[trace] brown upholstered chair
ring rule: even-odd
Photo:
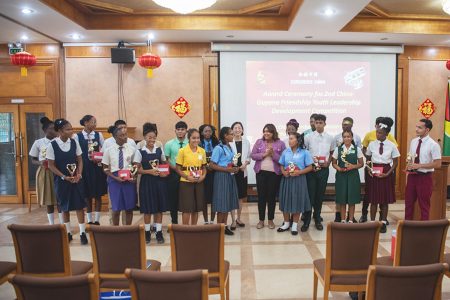
[[[99,295],[98,288],[96,283],[94,274],[85,274],[83,275],[69,276],[57,278],[40,277],[25,275],[10,275],[8,279],[10,283],[14,286],[18,300],[30,300],[53,299],[76,300],[82,299],[99,300]]]
[[[134,269],[126,269],[125,274],[129,280],[132,299],[137,300],[141,299],[164,300],[176,300],[180,299],[187,300],[208,300],[208,274],[207,270],[178,271],[174,272],[150,272]]]
[[[444,262],[448,264],[450,267],[450,253],[445,253],[444,256]],[[450,277],[450,272],[448,269],[445,274],[448,277]]]
[[[88,225],[87,230],[90,236],[93,261],[93,268],[94,272],[99,278],[99,283],[100,291],[106,291],[118,289],[129,289],[129,283],[124,273],[126,268],[133,268],[154,271],[160,271],[161,263],[155,260],[147,260],[144,227],[143,225],[123,226],[92,226]]]
[[[358,292],[361,300],[362,292],[366,290],[366,285],[368,266],[376,263],[379,235],[379,230],[382,224],[378,222],[373,222],[358,224],[349,224],[332,222],[327,225],[326,255],[325,259],[314,260],[314,281],[313,300],[317,299],[317,292],[318,278],[324,286],[324,300],[328,300],[328,295],[330,291],[348,292],[353,291]]]
[[[394,267],[388,266],[370,266],[368,274],[366,296],[366,300],[397,300],[401,299],[414,300],[432,300],[441,299],[441,288],[444,272],[448,272],[448,264],[437,263],[437,264],[414,266],[398,266]]]
[[[202,226],[169,225],[171,244],[172,271],[178,271],[202,269],[208,270],[209,286],[209,294],[220,294],[221,300],[225,299],[229,299],[229,271],[230,265],[228,261],[224,260],[224,224],[214,224],[216,225]]]
[[[27,225],[11,224],[7,226],[12,235],[15,250],[17,265],[17,274],[21,274],[39,276],[55,277],[77,275],[88,273],[92,270],[92,263],[84,261],[71,261],[67,233],[64,225]]]
[[[397,227],[396,247],[393,261],[390,256],[384,256],[377,259],[377,264],[389,266],[407,266],[431,264],[444,262],[444,251],[447,232],[450,222],[446,219],[441,220],[421,221],[399,220]]]
[[[9,275],[16,272],[16,263],[12,262],[2,261],[0,261],[0,285],[7,281]]]

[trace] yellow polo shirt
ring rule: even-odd
[[[196,167],[200,168],[205,165],[207,164],[206,157],[206,153],[204,149],[198,146],[196,152],[193,152],[188,144],[184,147],[180,149],[179,150],[178,155],[176,159],[176,164],[181,166],[185,168],[192,167]],[[189,175],[190,170],[184,170],[183,172],[187,175]],[[181,178],[180,181],[187,182],[189,181],[184,178]]]
[[[362,142],[362,146],[366,148],[367,148],[370,143],[371,142],[377,140],[376,135],[376,130],[374,130],[366,134]],[[398,144],[394,136],[389,133],[387,137],[387,139],[393,143],[394,145],[398,147]]]

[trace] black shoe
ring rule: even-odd
[[[389,221],[387,220],[386,219],[386,224],[387,226],[390,225]]]
[[[358,300],[358,292],[349,292],[349,295],[352,300]]]
[[[156,239],[158,244],[163,244],[165,242],[164,239],[162,232],[163,231],[157,231],[156,234]]]
[[[340,223],[341,221],[341,213],[340,212],[336,212],[335,214],[335,218],[334,222],[336,222]]]
[[[309,223],[308,225],[304,224],[303,224],[301,228],[301,232],[305,232],[308,231],[309,227]]]
[[[230,226],[230,228],[233,232],[234,231],[236,230],[236,226]]]
[[[88,222],[89,225],[93,225],[95,223],[93,222]]]
[[[145,240],[147,244],[150,243],[151,239],[151,231],[145,231]]]
[[[367,214],[363,214],[363,216],[362,214],[359,220],[359,223],[363,223],[367,222]]]
[[[285,228],[279,227],[277,230],[277,232],[284,232],[289,230],[289,228],[283,229]]]
[[[298,231],[295,231],[291,230],[291,235],[295,236],[298,235]]]
[[[86,235],[87,234],[83,232],[82,234],[81,232],[80,238],[81,244],[84,245],[88,244],[88,240]]]
[[[156,232],[156,226],[154,225],[150,227],[150,232]]]
[[[234,235],[234,232],[232,231],[227,227],[225,227],[225,235]]]
[[[382,225],[380,229],[380,233],[386,233],[387,232],[387,228],[385,223],[382,223]]]
[[[354,217],[353,219],[353,223],[358,223],[356,219]]]
[[[73,237],[71,233],[68,233],[68,238],[69,244],[73,239]]]
[[[97,221],[93,222],[93,225],[99,225],[101,224]]]
[[[321,231],[323,230],[323,226],[321,222],[322,221],[317,220],[315,223],[315,226],[317,230]]]

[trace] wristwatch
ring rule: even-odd
[[[61,176],[61,178],[64,182],[65,179],[65,176],[63,176],[65,175]]]

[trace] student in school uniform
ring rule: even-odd
[[[108,130],[113,133],[116,144],[108,147],[104,152],[102,162],[104,171],[107,176],[108,188],[108,192],[111,204],[112,214],[112,222],[114,226],[119,226],[120,211],[125,211],[126,216],[125,225],[131,225],[133,217],[133,209],[135,208],[137,196],[135,178],[135,166],[133,166],[133,160],[135,152],[135,148],[131,146],[127,142],[127,138],[126,129],[114,127]]]
[[[168,191],[168,202],[171,218],[171,224],[178,224],[178,214],[179,194],[180,176],[177,171],[176,162],[177,157],[180,149],[184,147],[188,144],[188,140],[186,136],[188,126],[184,121],[180,121],[175,124],[175,133],[176,137],[168,141],[164,146],[164,150],[166,157],[169,162],[170,169],[170,173],[167,179]]]
[[[222,127],[219,135],[220,143],[213,151],[210,164],[211,168],[216,171],[214,180],[213,201],[213,208],[217,213],[217,222],[221,224],[225,224],[225,234],[230,236],[234,234],[226,224],[227,224],[228,213],[239,208],[238,190],[234,176],[239,170],[239,166],[235,165],[233,161],[234,153],[229,144],[233,141],[233,130],[229,127]]]
[[[428,135],[433,126],[432,121],[428,119],[421,119],[416,126],[416,133],[417,137],[411,140],[409,151],[412,161],[407,166],[408,173],[405,195],[405,220],[413,220],[415,200],[418,201],[421,214],[421,220],[429,220],[430,201],[432,196],[433,180],[432,176],[435,168],[441,168],[441,150],[439,144]]]
[[[315,130],[315,118],[317,114],[316,115],[315,113],[310,116],[310,128],[306,130],[303,133],[305,138],[308,134],[309,134],[313,133]]]
[[[204,149],[199,146],[200,142],[200,132],[196,129],[192,128],[187,131],[187,136],[189,143],[184,147],[180,149],[176,159],[176,163],[177,171],[180,177],[179,190],[179,209],[182,213],[182,221],[183,225],[196,225],[198,220],[198,212],[203,211],[205,203],[204,194],[204,180],[206,176],[206,153]]]
[[[336,195],[336,204],[339,207],[341,216],[346,216],[347,208],[348,205],[348,223],[353,223],[356,204],[360,203],[361,199],[361,183],[358,169],[364,166],[364,157],[361,149],[357,147],[353,139],[353,132],[349,130],[344,130],[342,134],[343,143],[334,149],[332,156],[332,164],[336,171],[336,179],[335,183]],[[345,217],[340,220],[345,223],[346,221]]]
[[[298,235],[298,225],[300,214],[311,210],[311,206],[307,186],[306,174],[312,171],[313,160],[309,152],[305,149],[303,134],[295,133],[289,134],[289,147],[284,150],[279,160],[281,167],[281,171],[283,175],[280,186],[279,206],[283,214],[284,221],[281,227],[276,230],[281,233],[290,229],[290,218],[292,215],[292,220],[291,235]]]
[[[290,147],[289,144],[289,139],[291,134],[294,134],[298,132],[299,124],[296,119],[290,119],[286,124],[286,136],[283,140],[283,141],[285,144],[286,149]]]
[[[369,204],[368,197],[369,191],[367,190],[370,185],[370,181],[373,177],[369,175],[367,167],[364,174],[365,176],[365,195],[363,199],[362,214],[359,220],[360,223],[368,222],[367,221],[368,212],[370,203]],[[375,123],[375,130],[369,132],[365,136],[362,142],[362,150],[364,155],[366,155],[366,151],[368,146],[372,141],[376,141],[377,139],[376,133],[379,127],[380,122],[384,119],[388,118],[393,121],[390,117],[377,117]],[[388,140],[398,147],[398,144],[394,136],[390,132],[386,138]],[[380,207],[380,221],[381,219],[382,211]],[[389,224],[388,219],[386,221],[388,226]]]
[[[159,244],[165,243],[162,231],[162,221],[163,213],[167,211],[167,202],[168,194],[166,178],[168,174],[160,173],[158,166],[166,161],[165,155],[161,147],[156,146],[156,140],[158,132],[155,124],[149,123],[143,124],[143,130],[144,140],[148,143],[140,149],[135,152],[134,162],[139,164],[138,172],[141,176],[139,187],[140,205],[140,212],[144,214],[145,238],[147,243],[150,243],[151,237],[151,218],[152,214],[156,230],[156,239]]]
[[[245,223],[243,223],[241,219],[242,203],[247,197],[247,189],[248,185],[247,172],[247,167],[251,162],[251,152],[250,143],[247,138],[244,137],[244,130],[243,126],[241,122],[234,122],[231,127],[234,136],[233,141],[229,143],[234,155],[240,155],[238,159],[238,164],[239,170],[234,176],[237,185],[239,201],[239,209],[231,211],[232,222],[231,226],[231,230],[235,230],[237,226],[241,227],[245,227]],[[237,213],[237,219],[236,216],[236,211]]]
[[[314,211],[313,217],[315,221],[315,226],[317,230],[323,230],[322,219],[321,215],[322,205],[326,189],[329,173],[329,167],[331,163],[331,155],[335,148],[335,142],[333,136],[325,132],[326,120],[326,116],[322,114],[316,114],[314,125],[316,130],[305,136],[305,146],[312,156],[314,161],[313,171],[307,174],[308,189],[312,208]],[[311,211],[309,212],[305,212],[304,222],[301,229],[302,232],[306,232],[309,227],[311,219]]]
[[[203,210],[203,216],[205,224],[213,224],[215,217],[215,213],[211,208],[211,214],[210,223],[208,220],[208,204],[211,204],[212,208],[213,187],[214,183],[214,171],[209,167],[209,163],[212,155],[213,149],[219,144],[219,140],[216,136],[215,130],[216,130],[214,126],[208,124],[204,124],[199,127],[200,137],[200,146],[204,149],[206,153],[207,165],[207,174],[204,182],[205,192],[205,206]]]
[[[54,187],[54,175],[48,167],[48,162],[46,158],[46,149],[53,139],[57,137],[57,134],[54,128],[54,122],[43,116],[40,120],[45,137],[39,139],[34,142],[30,150],[29,154],[32,159],[33,164],[39,165],[36,174],[36,191],[37,199],[40,205],[45,205],[47,209],[47,215],[49,224],[54,224],[54,206],[57,206],[60,224],[64,224],[63,215],[57,203]]]
[[[262,229],[264,226],[266,204],[268,208],[268,225],[269,229],[274,229],[275,225],[273,221],[275,212],[276,198],[278,191],[281,178],[281,170],[278,162],[281,155],[285,148],[285,144],[279,139],[275,125],[271,124],[266,124],[263,129],[263,137],[257,140],[252,150],[251,156],[253,160],[255,160],[254,170],[256,174],[256,179],[258,194],[258,201],[259,221],[257,225],[257,229]]]
[[[96,160],[93,156],[94,152],[100,152],[104,141],[103,135],[99,132],[95,131],[96,127],[96,118],[91,115],[85,115],[80,121],[80,125],[84,127],[84,129],[73,137],[78,141],[83,152],[82,156],[83,160],[83,180],[85,193],[87,200],[87,220],[88,224],[100,225],[101,197],[107,193],[106,176],[102,168],[100,160]],[[95,198],[95,219],[92,218],[92,205]]]
[[[59,136],[50,143],[46,151],[46,157],[48,161],[48,166],[55,176],[54,178],[55,192],[58,204],[63,213],[65,227],[68,233],[69,243],[72,239],[72,235],[70,225],[70,211],[76,211],[80,232],[80,241],[83,245],[89,243],[85,232],[84,209],[86,206],[85,196],[83,188],[82,177],[83,165],[81,148],[78,142],[71,138],[73,134],[72,126],[66,119],[57,119],[54,123],[54,127]]]
[[[126,134],[127,134],[127,123],[123,120],[119,120],[116,120],[113,126],[109,128],[113,128],[124,129]],[[116,144],[116,141],[112,135],[111,137],[106,139],[103,144],[102,149],[103,147],[103,151],[107,149],[107,148]],[[127,144],[135,149],[137,148],[136,142],[132,139],[127,136],[126,141]],[[109,129],[108,132],[112,134],[112,132],[109,132]]]
[[[395,171],[398,165],[398,159],[400,155],[396,145],[387,139],[389,133],[393,124],[393,119],[387,118],[379,123],[379,129],[377,129],[377,140],[370,142],[366,150],[367,161],[370,162],[368,170],[370,176],[372,177],[368,184],[368,200],[370,204],[370,217],[371,221],[375,221],[378,206],[380,206],[380,211],[382,223],[381,233],[385,233],[387,230],[387,223],[388,205],[396,201],[395,194]],[[382,168],[381,173],[377,172],[373,175],[371,168]]]

